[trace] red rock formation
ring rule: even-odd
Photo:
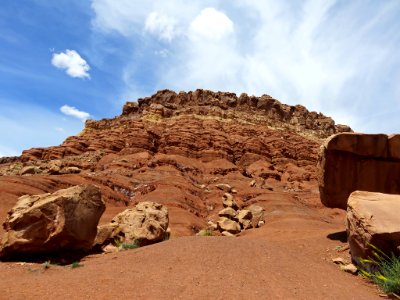
[[[347,200],[351,192],[357,190],[395,194],[400,194],[400,135],[368,134],[342,133],[331,137],[326,141],[321,149],[319,165],[319,185],[322,203],[326,206],[347,209]]]
[[[58,188],[84,183],[93,183],[99,185],[108,204],[104,220],[109,221],[119,209],[111,209],[119,205],[132,206],[140,201],[154,201],[167,206],[170,213],[172,235],[184,235],[191,234],[206,226],[207,219],[214,219],[221,207],[222,192],[214,186],[219,183],[228,183],[239,192],[235,195],[239,205],[246,206],[256,202],[264,195],[274,192],[291,192],[316,191],[316,172],[317,150],[323,139],[333,133],[351,130],[347,126],[335,125],[332,119],[315,112],[309,112],[302,106],[285,105],[267,95],[256,97],[243,94],[238,98],[235,94],[200,90],[187,93],[164,90],[157,93],[151,97],[128,103],[124,106],[122,116],[98,121],[88,120],[84,130],[78,135],[67,138],[62,145],[48,148],[36,148],[24,151],[21,157],[3,161],[0,167],[0,189],[4,202],[11,203],[21,194],[21,189],[26,193],[52,192]],[[20,176],[22,168],[33,165],[31,175]],[[114,214],[106,215],[110,209]]]

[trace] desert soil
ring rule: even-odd
[[[40,263],[0,262],[1,281],[0,281],[1,299],[106,299],[125,297],[139,299],[380,299],[378,290],[371,284],[359,277],[340,271],[338,266],[332,263],[331,259],[340,256],[347,260],[351,259],[347,251],[339,252],[338,248],[345,248],[344,211],[312,207],[311,200],[306,204],[294,201],[292,195],[276,192],[275,199],[266,204],[274,210],[263,227],[246,231],[239,237],[176,237],[172,236],[170,240],[150,246],[111,254],[96,254],[88,256],[81,261],[82,267],[77,267],[52,265],[47,269]],[[120,210],[120,206],[108,209],[111,215]],[[3,205],[2,213],[7,209]]]

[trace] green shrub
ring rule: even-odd
[[[49,269],[51,265],[51,262],[49,261],[45,261],[42,265],[44,270]]]
[[[79,267],[83,267],[84,265],[79,262],[75,261],[77,262],[74,262],[71,264],[71,268],[74,269]]]
[[[360,270],[361,275],[369,279],[377,284],[385,293],[390,294],[400,294],[400,257],[393,254],[393,253],[389,256],[373,245],[368,245],[373,249],[372,253],[373,253],[374,258],[364,259],[359,259],[362,266]]]
[[[122,243],[120,247],[124,250],[135,249],[140,247],[139,243],[136,241],[135,241],[131,243]]]
[[[203,229],[199,231],[198,235],[201,236],[213,236],[213,230],[209,229]]]

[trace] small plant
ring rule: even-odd
[[[201,236],[213,236],[213,230],[209,229],[203,229],[199,231],[198,235]]]
[[[139,243],[136,241],[135,241],[131,243],[122,243],[120,247],[120,248],[124,250],[135,249],[140,247]]]
[[[373,245],[368,245],[373,249],[372,251],[374,258],[364,259],[360,259],[360,263],[361,263],[363,267],[360,271],[361,275],[376,283],[385,293],[395,295],[400,294],[400,257],[393,254],[393,253],[389,256]]]
[[[116,237],[115,236],[113,243],[116,247],[120,248],[121,247],[123,243]]]
[[[171,232],[170,231],[166,231],[164,237],[163,236],[163,241],[167,241],[167,240],[171,239]]]
[[[79,264],[81,263],[77,261],[75,263],[74,261],[71,265],[72,270],[73,269],[85,266],[83,264]]]

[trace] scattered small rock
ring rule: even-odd
[[[67,167],[63,169],[59,172],[62,174],[77,174],[81,172],[81,169],[77,167]]]
[[[235,221],[229,219],[225,217],[221,217],[219,221],[217,222],[218,228],[221,232],[226,231],[233,234],[239,233],[241,230],[240,224]]]
[[[39,173],[40,169],[38,167],[34,166],[27,166],[23,168],[22,168],[20,172],[21,175],[29,175],[27,174],[32,175],[38,173]]]
[[[227,207],[223,209],[217,214],[221,217],[226,217],[231,219],[235,219],[237,215],[236,209],[235,211],[232,207]]]
[[[344,265],[345,263],[344,259],[340,257],[336,257],[338,258],[333,258],[332,261],[333,263],[341,265]]]
[[[222,233],[221,231],[221,235],[229,237],[234,237],[235,235],[227,231],[223,231]]]
[[[252,224],[254,228],[262,226],[264,221],[264,208],[263,208],[260,206],[253,204],[246,208],[252,213]],[[262,224],[261,222],[262,220]]]
[[[207,223],[210,229],[215,230],[217,230],[218,226],[218,225],[211,221],[208,221]]]
[[[341,270],[351,274],[356,275],[358,271],[357,267],[353,264],[345,264],[347,265],[342,265],[340,268]]]
[[[226,192],[223,196],[222,202],[224,207],[230,207],[236,210],[237,209],[239,208],[238,205],[231,194],[227,193]]]
[[[223,190],[223,191],[228,193],[231,192],[232,188],[229,184],[225,184],[221,183],[222,184],[217,184],[216,187],[221,190]]]

